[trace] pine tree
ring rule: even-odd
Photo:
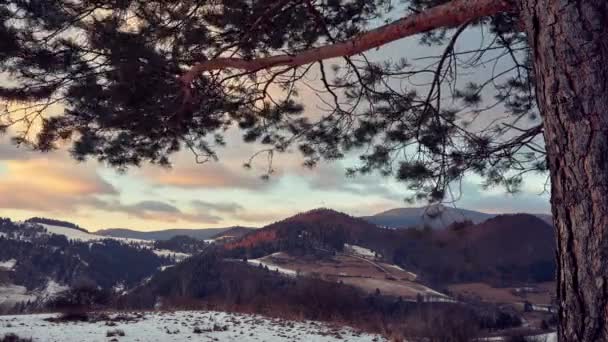
[[[266,146],[252,157],[268,156],[267,178],[272,174],[272,157],[295,146],[302,154],[307,166],[357,153],[362,163],[347,170],[348,174],[378,172],[405,182],[415,194],[411,199],[427,199],[432,203],[450,199],[452,186],[470,172],[483,176],[486,186],[502,186],[508,191],[515,191],[529,172],[549,172],[554,222],[557,235],[559,338],[564,341],[608,341],[608,253],[608,200],[605,183],[607,173],[608,49],[606,42],[608,3],[604,0],[406,0],[404,7],[388,0],[236,0],[217,2],[193,0],[166,1],[88,1],[6,0],[0,3],[0,74],[10,81],[0,87],[0,99],[31,104],[18,110],[9,105],[1,116],[0,128],[18,127],[13,140],[47,152],[66,140],[72,142],[72,154],[78,159],[94,158],[121,169],[147,162],[169,166],[171,155],[184,148],[193,152],[198,163],[218,159],[216,146],[223,146],[225,129],[238,126],[245,141]],[[404,60],[378,62],[366,58],[365,52],[417,33],[420,43],[442,48],[440,56],[429,56],[430,66],[421,68]],[[323,112],[305,115],[299,92],[312,74],[318,76],[319,94],[327,105]],[[482,28],[489,38],[475,51],[457,51],[457,43],[468,31]],[[504,65],[480,82],[467,79],[466,72],[493,63]],[[504,115],[476,128],[476,119],[499,109]],[[420,89],[409,81],[427,78],[429,85]],[[63,104],[61,113],[48,113],[53,104]],[[388,24],[369,30],[386,18]],[[42,122],[40,133],[31,131]],[[403,17],[391,22],[395,12]]]

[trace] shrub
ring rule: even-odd
[[[49,304],[50,308],[57,310],[62,313],[60,320],[67,321],[88,321],[88,311],[100,309],[110,302],[110,296],[109,292],[98,288],[92,281],[84,280],[80,280],[71,288],[58,294]]]
[[[30,338],[22,338],[17,335],[13,333],[7,333],[9,334],[5,334],[0,340],[0,342],[31,342],[34,341]]]
[[[125,332],[123,330],[119,329],[114,329],[116,330],[108,330],[106,334],[106,337],[113,337],[118,336],[123,337],[125,336]]]

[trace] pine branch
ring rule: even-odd
[[[349,40],[331,44],[295,53],[253,59],[231,58],[217,58],[197,63],[183,75],[181,79],[188,91],[193,80],[205,71],[219,70],[231,68],[252,72],[282,66],[288,66],[295,67],[337,57],[347,57],[362,53],[400,39],[437,28],[454,27],[473,20],[503,12],[510,11],[515,8],[512,2],[507,0],[454,0],[444,4],[431,8],[423,12],[414,14],[391,23],[363,33]]]

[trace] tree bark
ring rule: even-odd
[[[608,341],[608,114],[608,0],[519,0],[520,9],[533,54],[538,102],[544,125],[544,134],[551,179],[551,200],[557,243],[557,296],[560,304],[559,313],[560,326],[558,333],[559,341]]]

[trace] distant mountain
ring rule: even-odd
[[[403,208],[397,208],[382,212],[372,216],[367,216],[362,218],[378,226],[397,229],[404,228],[429,226],[434,229],[442,229],[456,222],[470,221],[477,224],[501,214],[490,214],[472,210],[450,207],[439,204],[425,207]],[[552,225],[552,219],[551,215],[545,214],[531,214],[541,219]]]
[[[217,235],[234,228],[235,227],[229,227],[227,228],[218,228],[196,229],[169,229],[147,232],[121,228],[110,228],[97,231],[96,234],[106,236],[147,240],[169,240],[177,236],[186,236],[200,240],[210,239]]]

